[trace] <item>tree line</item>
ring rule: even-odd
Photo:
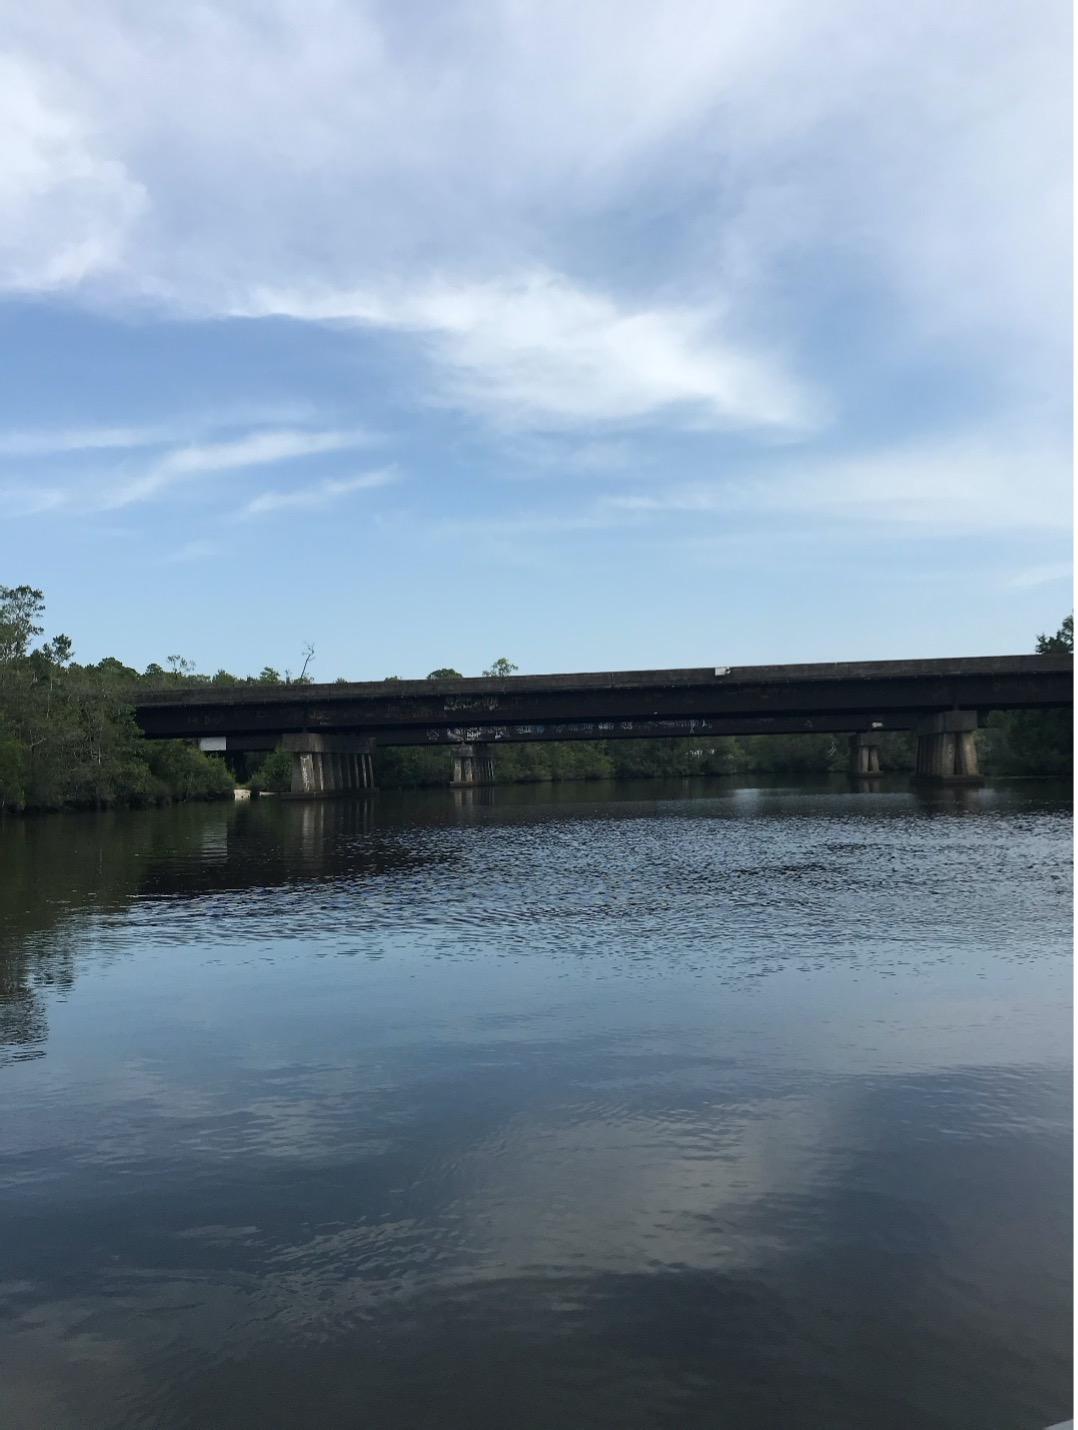
[[[174,656],[168,669],[155,665],[140,673],[111,656],[93,665],[76,662],[72,639],[63,633],[34,645],[43,632],[44,597],[40,589],[25,586],[0,586],[0,810],[45,809],[162,803],[175,799],[224,797],[235,785],[227,768],[182,741],[153,742],[143,739],[127,697],[133,686],[186,681],[194,676],[187,663]]]
[[[308,683],[314,648],[306,646],[298,676],[265,665],[257,676],[237,676],[223,669],[208,677],[179,654],[139,671],[112,656],[90,665],[77,662],[72,638],[60,633],[44,641],[44,593],[32,586],[0,586],[0,811],[148,804],[229,796],[236,781],[222,758],[206,755],[184,741],[148,741],[137,727],[128,695],[139,687],[156,690],[196,684],[229,685]],[[498,783],[681,777],[766,772],[798,774],[840,772],[848,767],[845,737],[826,735],[772,736],[545,742],[499,746],[496,767]],[[978,736],[982,766],[988,774],[1066,774],[1073,768],[1070,710],[993,714]],[[446,785],[450,777],[452,751],[442,748],[375,749],[375,781],[382,788]],[[242,772],[256,789],[287,790],[291,775],[290,756],[276,751]],[[913,757],[912,736],[890,733],[882,738],[881,761],[884,771],[910,769]],[[1069,616],[1055,635],[1037,637],[1037,652],[1073,651],[1073,621]],[[505,678],[518,668],[502,656],[482,673]],[[430,672],[429,679],[460,679],[460,672],[448,666]]]

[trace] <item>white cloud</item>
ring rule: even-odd
[[[492,0],[481,8],[448,0],[433,13],[361,0],[276,0],[264,6],[138,7],[119,1],[46,0],[9,10],[5,113],[6,179],[0,285],[30,291],[67,285],[99,304],[153,300],[188,315],[288,310],[312,322],[340,317],[414,334],[439,368],[441,396],[507,422],[536,425],[685,417],[693,407],[720,422],[799,427],[819,410],[796,377],[806,275],[853,273],[869,307],[879,307],[887,356],[931,339],[1036,390],[1068,347],[1069,8],[1058,0],[1027,8],[1006,0],[919,0],[884,8],[875,0],[673,0],[659,11],[645,0]]]
[[[297,489],[264,492],[248,502],[239,514],[244,517],[263,515],[283,509],[314,509],[323,508],[354,492],[385,486],[396,481],[399,474],[392,468],[384,468],[349,478],[327,479]]]
[[[715,423],[782,428],[809,425],[816,415],[809,397],[775,365],[721,340],[715,313],[671,307],[637,309],[621,306],[607,296],[576,287],[554,273],[534,272],[514,280],[474,284],[437,283],[398,292],[257,292],[240,313],[350,322],[420,333],[446,374],[441,393],[450,400],[513,425],[550,427],[640,419],[675,407]]]
[[[181,447],[167,454],[148,471],[102,494],[98,504],[107,509],[114,509],[151,498],[179,482],[212,474],[246,468],[259,467],[283,461],[341,451],[365,444],[369,439],[366,433],[358,431],[328,431],[322,432],[284,430],[252,433],[238,439]]]
[[[144,187],[131,177],[122,161],[97,149],[90,122],[63,105],[56,96],[66,87],[62,81],[48,83],[41,68],[25,54],[0,56],[0,124],[3,158],[0,170],[0,289],[39,291],[69,287],[119,267],[131,232],[147,205]]]

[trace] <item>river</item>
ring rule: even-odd
[[[1070,1414],[1070,790],[1044,782],[915,795],[900,782],[858,792],[839,781],[748,787],[717,781],[444,792],[314,804],[282,802],[8,820],[0,830],[0,1419],[6,1430],[353,1426],[381,1430],[649,1430],[1037,1430]]]

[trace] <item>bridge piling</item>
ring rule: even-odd
[[[849,774],[853,780],[878,779],[881,771],[880,762],[880,736],[876,731],[853,733],[849,738],[850,761]]]
[[[461,743],[455,746],[453,752],[453,772],[451,782],[452,788],[469,787],[493,784],[495,779],[493,748],[488,744]]]
[[[281,739],[281,748],[290,752],[292,757],[292,783],[287,798],[316,798],[337,797],[369,792],[374,788],[371,741],[346,735],[305,733],[286,733]]]
[[[977,712],[971,711],[951,710],[927,717],[918,724],[914,780],[919,783],[976,785],[984,782],[978,768],[974,733],[977,727]]]

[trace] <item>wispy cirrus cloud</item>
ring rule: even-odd
[[[218,441],[227,440],[222,434],[237,431],[248,433],[282,426],[310,426],[318,421],[318,413],[309,403],[278,401],[271,406],[247,403],[232,404],[175,415],[167,420],[130,423],[105,423],[98,425],[63,425],[0,429],[0,460],[76,456],[87,453],[187,446],[209,439]]]
[[[784,459],[768,465],[741,464],[719,480],[678,483],[657,491],[607,494],[598,505],[613,514],[644,516],[670,514],[728,517],[750,513],[781,519],[817,518],[834,525],[887,527],[892,533],[904,530],[914,535],[1023,530],[1066,533],[1070,525],[1071,454],[1065,445],[1003,432],[992,441],[986,437],[907,443],[899,447],[880,447],[827,459]]]
[[[1073,575],[1073,568],[1070,562],[1054,562],[1026,568],[1009,576],[1005,584],[1010,589],[1028,589],[1059,582],[1071,582]]]
[[[62,489],[37,483],[15,482],[0,485],[0,502],[7,517],[37,515],[61,509],[67,501],[67,493]]]
[[[99,451],[126,450],[158,445],[170,440],[171,435],[166,428],[118,427],[65,428],[0,432],[0,458],[32,458]]]
[[[253,433],[238,439],[185,446],[170,452],[147,471],[100,494],[99,505],[106,509],[115,509],[152,498],[180,482],[216,474],[353,449],[369,442],[369,435],[361,431],[324,431],[280,430]]]
[[[58,429],[7,433],[0,437],[0,458],[11,463],[27,459],[65,459],[75,455],[143,452],[148,448],[165,447],[160,455],[149,455],[140,469],[132,474],[130,458],[115,466],[79,473],[75,481],[55,481],[56,470],[67,472],[67,467],[49,468],[49,477],[21,476],[1,486],[9,514],[28,515],[65,510],[74,512],[118,510],[157,500],[179,485],[220,475],[282,464],[297,463],[349,452],[381,440],[362,429],[268,428],[211,440],[176,444],[176,427]]]
[[[399,474],[395,468],[387,467],[346,478],[329,478],[301,487],[288,490],[267,491],[255,497],[242,508],[238,515],[247,518],[265,515],[285,509],[304,509],[308,510],[324,508],[355,492],[387,486],[399,480]]]

